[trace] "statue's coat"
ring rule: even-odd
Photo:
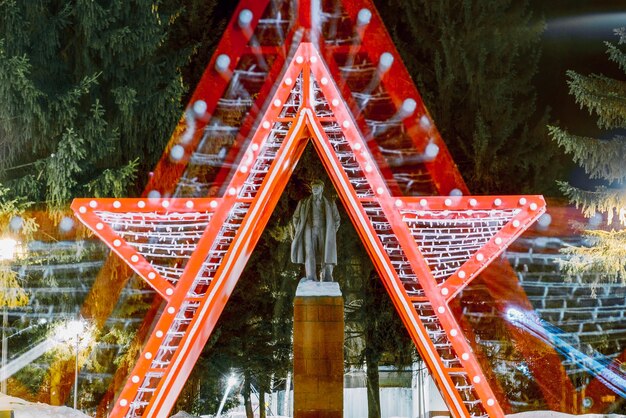
[[[293,224],[295,229],[294,236],[291,246],[291,262],[299,264],[304,264],[306,259],[304,234],[307,221],[311,207],[313,196],[310,196],[299,201],[293,216]],[[320,261],[326,264],[337,264],[336,233],[340,224],[340,216],[336,204],[328,200],[326,197],[322,196],[322,200],[324,204],[325,222],[325,232],[324,259]]]

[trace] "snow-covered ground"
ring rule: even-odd
[[[15,418],[89,418],[89,416],[81,412],[65,406],[52,406],[40,403],[33,403],[17,398],[5,395],[0,392],[0,411],[13,410]],[[569,418],[574,417],[574,415],[550,411],[533,411],[507,415],[508,418]],[[610,414],[588,414],[575,416],[580,418],[626,418],[626,415]],[[226,414],[222,417],[236,418],[245,417],[245,414],[240,415],[234,414]],[[193,415],[184,415],[180,412],[176,417],[190,417]]]
[[[15,418],[56,418],[60,417],[69,418],[88,418],[89,416],[81,412],[65,406],[55,406],[39,403],[33,403],[17,398],[5,395],[0,392],[0,411],[13,410]]]

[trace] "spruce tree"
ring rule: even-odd
[[[604,183],[592,190],[576,187],[566,182],[559,182],[562,191],[576,206],[582,208],[584,214],[589,217],[599,214],[606,214],[608,228],[585,230],[585,236],[590,246],[569,248],[564,251],[572,256],[564,265],[567,272],[574,274],[590,273],[600,273],[600,277],[613,281],[620,280],[626,284],[626,193],[624,189],[626,177],[626,137],[622,133],[626,126],[626,77],[619,79],[610,78],[600,74],[582,75],[574,71],[567,72],[569,90],[579,105],[597,118],[597,127],[608,132],[610,139],[587,137],[570,133],[567,129],[555,126],[549,127],[552,138],[572,156],[574,161],[583,168],[590,178],[600,180]],[[619,39],[617,44],[606,42],[608,57],[626,74],[626,53],[623,47],[626,42],[626,27],[614,30]]]
[[[0,181],[10,188],[13,196],[21,196],[54,210],[63,210],[72,198],[80,195],[103,196],[121,196],[136,192],[145,179],[145,175],[160,155],[181,111],[180,98],[183,92],[178,66],[183,62],[184,53],[168,50],[168,33],[175,11],[168,3],[151,0],[73,1],[44,0],[36,3],[13,1],[0,2],[0,146]]]
[[[377,1],[380,12],[411,75],[416,82],[433,119],[471,191],[476,194],[501,193],[544,192],[553,186],[558,165],[554,163],[555,146],[551,144],[545,126],[547,122],[547,111],[537,108],[533,79],[537,72],[543,23],[529,9],[527,1],[513,2],[506,0],[483,1],[475,0],[452,1],[404,0]]]

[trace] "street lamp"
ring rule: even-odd
[[[60,340],[67,343],[69,347],[74,346],[75,350],[75,368],[74,391],[74,409],[77,409],[78,389],[78,372],[79,374],[78,360],[81,346],[81,342],[84,348],[88,347],[91,337],[91,333],[87,326],[86,320],[81,319],[69,321],[59,328],[57,335]]]
[[[230,375],[227,382],[227,387],[226,389],[223,397],[220,404],[215,418],[220,418],[224,406],[229,393],[232,388],[236,385],[238,381],[235,375]]]

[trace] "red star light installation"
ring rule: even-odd
[[[496,196],[403,197],[395,195],[386,182],[379,162],[374,159],[375,152],[362,136],[324,62],[313,44],[301,42],[284,74],[277,89],[250,139],[241,150],[242,155],[222,197],[215,198],[76,199],[71,206],[78,217],[165,299],[166,305],[111,413],[112,417],[167,417],[211,333],[307,143],[312,142],[408,331],[437,384],[453,416],[505,416],[470,347],[448,305],[450,301],[517,237],[546,210],[542,196]]]

